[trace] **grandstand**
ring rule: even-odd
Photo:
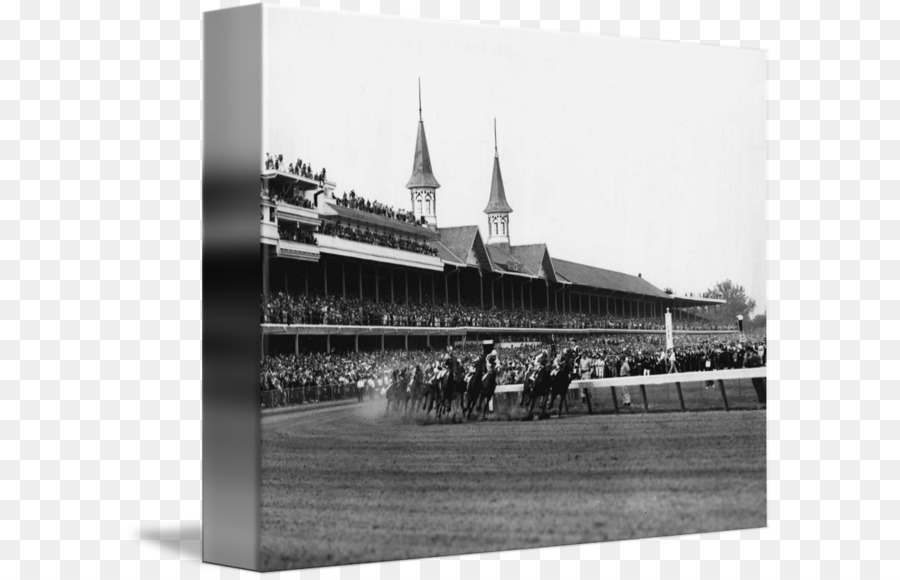
[[[405,186],[409,191],[410,207],[399,210],[360,196],[336,193],[336,183],[326,178],[325,169],[315,173],[299,160],[286,169],[278,157],[268,160],[260,179],[261,236],[264,350],[271,336],[291,336],[297,349],[302,338],[321,337],[304,343],[313,348],[331,348],[333,336],[341,347],[363,348],[389,345],[409,349],[411,338],[416,346],[449,344],[453,340],[545,333],[636,332],[660,332],[667,308],[674,316],[677,332],[721,332],[724,328],[710,324],[722,299],[677,295],[660,289],[642,277],[554,257],[546,244],[513,245],[508,216],[513,212],[504,187],[495,132],[493,168],[486,207],[486,239],[477,225],[440,227],[438,223],[438,182],[432,167],[421,110],[421,99],[412,172]],[[275,296],[321,296],[332,313],[349,308],[379,312],[374,321],[342,318],[336,325],[325,319],[290,321],[273,316],[265,303]],[[484,319],[471,310],[491,313],[490,324],[470,322]],[[392,305],[408,306],[403,315],[392,312]],[[395,319],[416,321],[412,324],[395,323]],[[339,339],[350,336],[351,343]]]

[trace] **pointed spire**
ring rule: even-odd
[[[422,187],[435,188],[439,188],[440,184],[436,179],[433,174],[422,117],[421,100],[421,84],[419,80],[419,111],[420,117],[419,122],[412,174],[406,186],[407,189]]]
[[[505,191],[500,168],[497,143],[496,122],[496,117],[494,123],[495,153],[489,202],[484,211],[485,214],[500,213],[510,213],[513,211],[506,200]]]
[[[495,152],[495,158],[499,157],[497,141],[497,131],[496,116],[494,119],[494,130]]]

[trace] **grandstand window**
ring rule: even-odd
[[[420,214],[422,214],[422,199],[420,194],[417,198],[417,202],[418,212]]]
[[[426,196],[426,213],[430,215],[432,212],[432,201],[430,197],[431,196]]]

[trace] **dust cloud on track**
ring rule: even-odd
[[[344,564],[757,527],[766,526],[766,424],[764,411],[598,415],[579,415],[543,421],[477,421],[439,424],[384,416],[384,403],[364,403],[265,416],[262,422],[262,566],[269,570]]]

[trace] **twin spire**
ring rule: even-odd
[[[434,178],[422,117],[421,94],[421,83],[419,79],[419,120],[417,137],[412,174],[406,186],[407,189],[420,188],[439,188],[441,184]]]
[[[495,152],[489,202],[483,212],[487,214],[506,213],[510,213],[513,211],[506,200],[505,191],[500,168],[497,140],[496,117],[494,123]]]
[[[424,128],[422,114],[421,79],[419,79],[418,88],[419,112],[419,119],[417,137],[412,174],[406,185],[407,189],[427,188],[436,189],[441,186],[434,176]],[[494,130],[495,152],[489,202],[484,210],[486,214],[503,213],[507,214],[513,211],[507,202],[499,162],[499,153],[497,141],[496,117],[494,123]]]

